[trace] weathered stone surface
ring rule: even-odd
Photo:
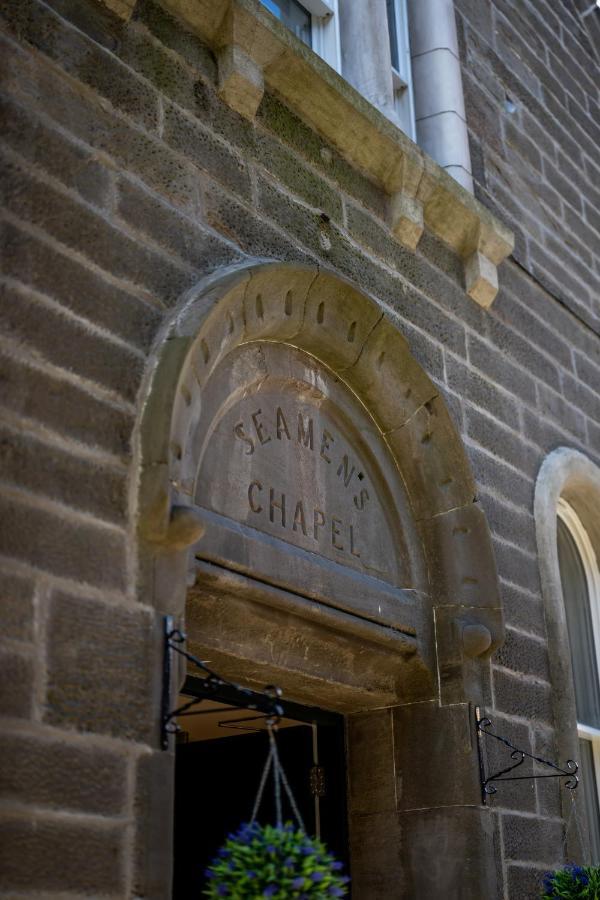
[[[34,682],[34,667],[32,658],[24,653],[9,648],[0,650],[0,714],[11,717],[26,718],[31,717],[33,706]]]
[[[349,785],[349,802],[352,816],[364,816],[386,811],[395,812],[397,807],[396,795],[397,791],[394,752],[394,709],[385,709],[347,717],[347,742]]]
[[[386,435],[386,441],[400,462],[403,477],[407,486],[416,519],[426,519],[456,507],[460,507],[473,502],[476,492],[471,473],[464,458],[460,441],[441,399],[437,397],[425,403],[409,420],[405,425]]]
[[[434,517],[422,525],[430,549],[431,581],[436,605],[447,603],[453,605],[499,607],[498,584],[488,525],[482,509],[474,502]]]
[[[0,792],[5,802],[13,801],[22,802],[35,806],[108,816],[118,816],[124,813],[127,793],[127,762],[117,751],[49,738],[42,738],[20,733],[5,733],[0,740],[3,763],[0,773]]]
[[[33,582],[31,578],[3,571],[0,575],[0,620],[2,633],[6,638],[25,641],[31,639],[33,635]]]
[[[438,806],[442,797],[444,805],[478,804],[481,794],[472,707],[466,703],[444,707],[435,702],[410,704],[393,709],[394,748],[397,803],[399,811],[407,811]],[[451,756],[452,765],[446,765]]]
[[[71,891],[95,895],[118,894],[125,889],[125,837],[123,824],[110,821],[93,825],[54,819],[7,817],[4,813],[0,825],[0,868],[2,872],[3,890],[54,892]]]
[[[136,894],[149,900],[161,900],[170,893],[172,884],[173,846],[173,833],[170,824],[173,809],[174,769],[172,754],[162,753],[146,753],[138,759],[135,788],[135,818],[136,822],[134,888]]]
[[[551,868],[562,859],[564,831],[564,823],[560,821],[505,814],[502,818],[502,826],[505,854],[508,859],[528,860],[539,863],[546,863]]]
[[[442,809],[419,810],[401,814],[400,820],[403,836],[402,853],[406,883],[404,890],[408,896],[434,897],[439,885],[457,884],[464,900],[479,900],[483,897],[495,900],[501,896],[494,866],[490,864],[494,856],[494,822],[490,810],[461,806]]]
[[[48,679],[45,717],[46,721],[69,728],[106,734],[149,743],[155,741],[157,724],[148,712],[155,700],[160,668],[161,643],[152,618],[147,612],[122,609],[99,602],[58,593],[52,597],[49,619]]]

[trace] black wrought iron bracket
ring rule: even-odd
[[[165,616],[164,621],[162,691],[161,720],[161,746],[164,751],[169,749],[171,736],[182,730],[176,719],[187,716],[202,714],[196,707],[204,701],[219,699],[219,694],[225,691],[232,704],[232,708],[241,708],[260,711],[275,725],[285,713],[280,701],[281,690],[274,686],[266,686],[261,693],[241,687],[223,678],[216,673],[203,661],[185,649],[186,635],[174,626],[173,617]],[[179,707],[173,708],[172,698],[173,680],[173,664],[176,656],[182,657],[203,673],[205,677],[195,680],[195,696]]]
[[[481,716],[480,708],[476,706],[476,723],[482,795],[482,802],[486,804],[488,796],[498,792],[494,782],[525,780],[535,780],[545,778],[565,778],[564,787],[572,791],[576,789],[579,783],[579,778],[577,774],[579,766],[576,762],[570,759],[566,763],[566,768],[562,768],[556,764],[514,746],[508,739],[496,734],[491,730],[494,726],[490,719]],[[483,743],[485,738],[491,738],[505,745],[510,751],[511,765],[493,774],[486,774]],[[526,759],[550,768],[553,772],[546,774],[508,775],[523,764]]]

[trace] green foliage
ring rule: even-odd
[[[547,873],[544,878],[541,897],[545,900],[576,900],[576,898],[585,898],[585,900],[600,900],[600,866],[583,866],[569,865],[552,872]]]
[[[284,827],[264,826],[254,823],[241,827],[237,833],[231,834],[205,873],[208,883],[203,893],[211,900],[226,898],[233,900],[261,900],[266,897],[275,900],[289,900],[294,897],[303,900],[326,900],[330,898],[346,896],[348,878],[340,874],[342,867],[327,851],[323,843],[308,836],[288,822]]]

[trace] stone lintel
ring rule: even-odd
[[[163,6],[183,20],[216,51],[219,61],[219,82],[222,99],[250,119],[256,111],[265,86],[274,91],[293,109],[356,166],[380,184],[391,195],[389,228],[400,242],[414,251],[426,227],[465,260],[465,287],[470,296],[482,306],[489,307],[497,291],[496,267],[513,249],[515,235],[345,80],[264,9],[259,0],[230,0],[217,4],[210,0],[162,0]],[[129,0],[106,0],[112,3],[129,3]]]

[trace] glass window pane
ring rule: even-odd
[[[578,549],[568,528],[562,520],[558,517],[557,527],[558,557],[571,651],[578,721],[600,729],[600,688],[587,577]]]
[[[590,846],[591,863],[595,865],[600,864],[600,811],[598,799],[596,776],[593,755],[593,746],[591,741],[579,739],[580,753],[579,758],[580,768],[579,772],[580,778],[580,785],[577,793],[582,793],[588,822]]]
[[[387,6],[387,16],[392,66],[398,71],[400,72],[396,14],[395,4],[396,0],[386,0]]]
[[[261,0],[261,2],[297,36],[301,40],[309,46],[312,46],[311,20],[311,14],[296,0]]]

